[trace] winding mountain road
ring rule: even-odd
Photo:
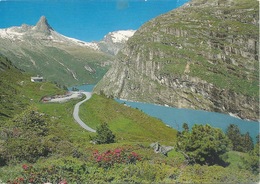
[[[91,98],[92,94],[91,92],[80,92],[86,96],[86,98],[82,101],[81,101],[75,105],[73,113],[73,117],[78,124],[83,128],[88,131],[92,132],[96,132],[97,131],[93,129],[88,126],[80,119],[79,114],[79,108],[81,104],[85,102]]]

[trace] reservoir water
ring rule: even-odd
[[[157,118],[163,121],[167,125],[177,130],[182,131],[182,123],[187,123],[190,128],[195,124],[204,124],[202,125],[208,124],[214,127],[221,128],[225,132],[229,124],[233,124],[237,125],[242,133],[244,134],[247,132],[249,132],[255,144],[256,141],[256,137],[259,133],[259,122],[243,120],[226,114],[220,113],[211,112],[199,110],[183,109],[175,108],[146,103],[137,102],[133,102],[122,100],[116,99],[117,102],[121,103],[125,103],[133,108],[137,108],[145,113],[149,115]],[[78,90],[91,91],[94,87],[94,85],[84,85],[80,86],[75,86]]]

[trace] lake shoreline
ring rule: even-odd
[[[114,99],[119,103],[123,103],[133,108],[136,108],[147,114],[151,116],[160,119],[167,127],[167,125],[177,130],[178,131],[182,131],[182,124],[187,123],[190,128],[197,124],[209,124],[210,126],[222,129],[223,132],[225,132],[229,124],[234,124],[238,126],[242,134],[249,132],[252,138],[256,143],[256,137],[259,133],[259,122],[255,121],[247,120],[235,117],[235,115],[226,114],[217,112],[211,112],[203,110],[196,110],[172,107],[159,104],[152,104],[144,102],[138,102],[130,101],[123,99]],[[86,84],[88,85],[77,86],[73,86],[76,88],[83,91],[92,92],[96,84],[90,84],[92,85]]]
[[[222,114],[231,116],[232,117],[245,121],[248,121],[249,123],[252,122],[256,122],[260,123],[260,119],[256,121],[254,120],[248,119],[244,119],[238,116],[237,115],[230,112],[225,112],[227,113],[220,112],[208,111],[200,109],[195,109],[183,108],[173,107],[166,104],[164,105],[151,103],[138,101],[125,99],[121,98],[120,98],[117,100],[124,101],[138,103],[149,104],[157,106],[159,106],[173,108],[181,110],[191,110],[198,111],[209,112]],[[115,99],[117,99],[116,97]]]

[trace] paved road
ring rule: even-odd
[[[82,98],[80,97],[82,97],[81,92],[72,92],[68,95],[61,95],[61,97],[54,98],[48,101],[49,102],[57,102],[61,103],[66,102],[72,99]]]
[[[88,131],[92,132],[96,132],[97,131],[93,129],[88,126],[80,119],[79,114],[79,106],[83,103],[90,99],[92,95],[92,93],[90,92],[82,92],[82,95],[83,93],[86,97],[87,98],[82,101],[76,104],[74,108],[73,115],[74,118],[77,123],[83,128]]]

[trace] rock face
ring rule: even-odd
[[[169,152],[175,148],[171,146],[167,146],[161,145],[157,142],[150,144],[150,147],[153,148],[155,153],[160,153],[166,156],[168,155],[168,151]]]
[[[45,16],[42,16],[36,25],[34,29],[39,32],[46,33],[44,34],[50,35],[52,30],[53,31],[54,31],[53,29],[49,24]]]
[[[25,71],[32,73],[32,75],[42,75],[46,80],[54,81],[67,86],[75,85],[85,83],[95,83],[101,79],[108,69],[111,62],[114,58],[112,56],[99,51],[97,45],[93,43],[90,43],[64,36],[55,31],[49,24],[46,17],[42,16],[34,27],[24,24],[22,26],[3,29],[0,29],[0,53],[8,58],[19,68]]]
[[[125,48],[117,55],[117,59],[113,66],[95,88],[96,94],[101,92],[107,95],[131,100],[148,102],[182,108],[186,108],[199,109],[218,112],[231,113],[245,119],[258,120],[259,110],[258,96],[259,84],[258,80],[259,72],[258,55],[259,48],[258,31],[259,9],[257,1],[251,0],[242,1],[232,0],[225,1],[221,0],[193,0],[180,8],[154,19],[144,25],[129,39]]]

